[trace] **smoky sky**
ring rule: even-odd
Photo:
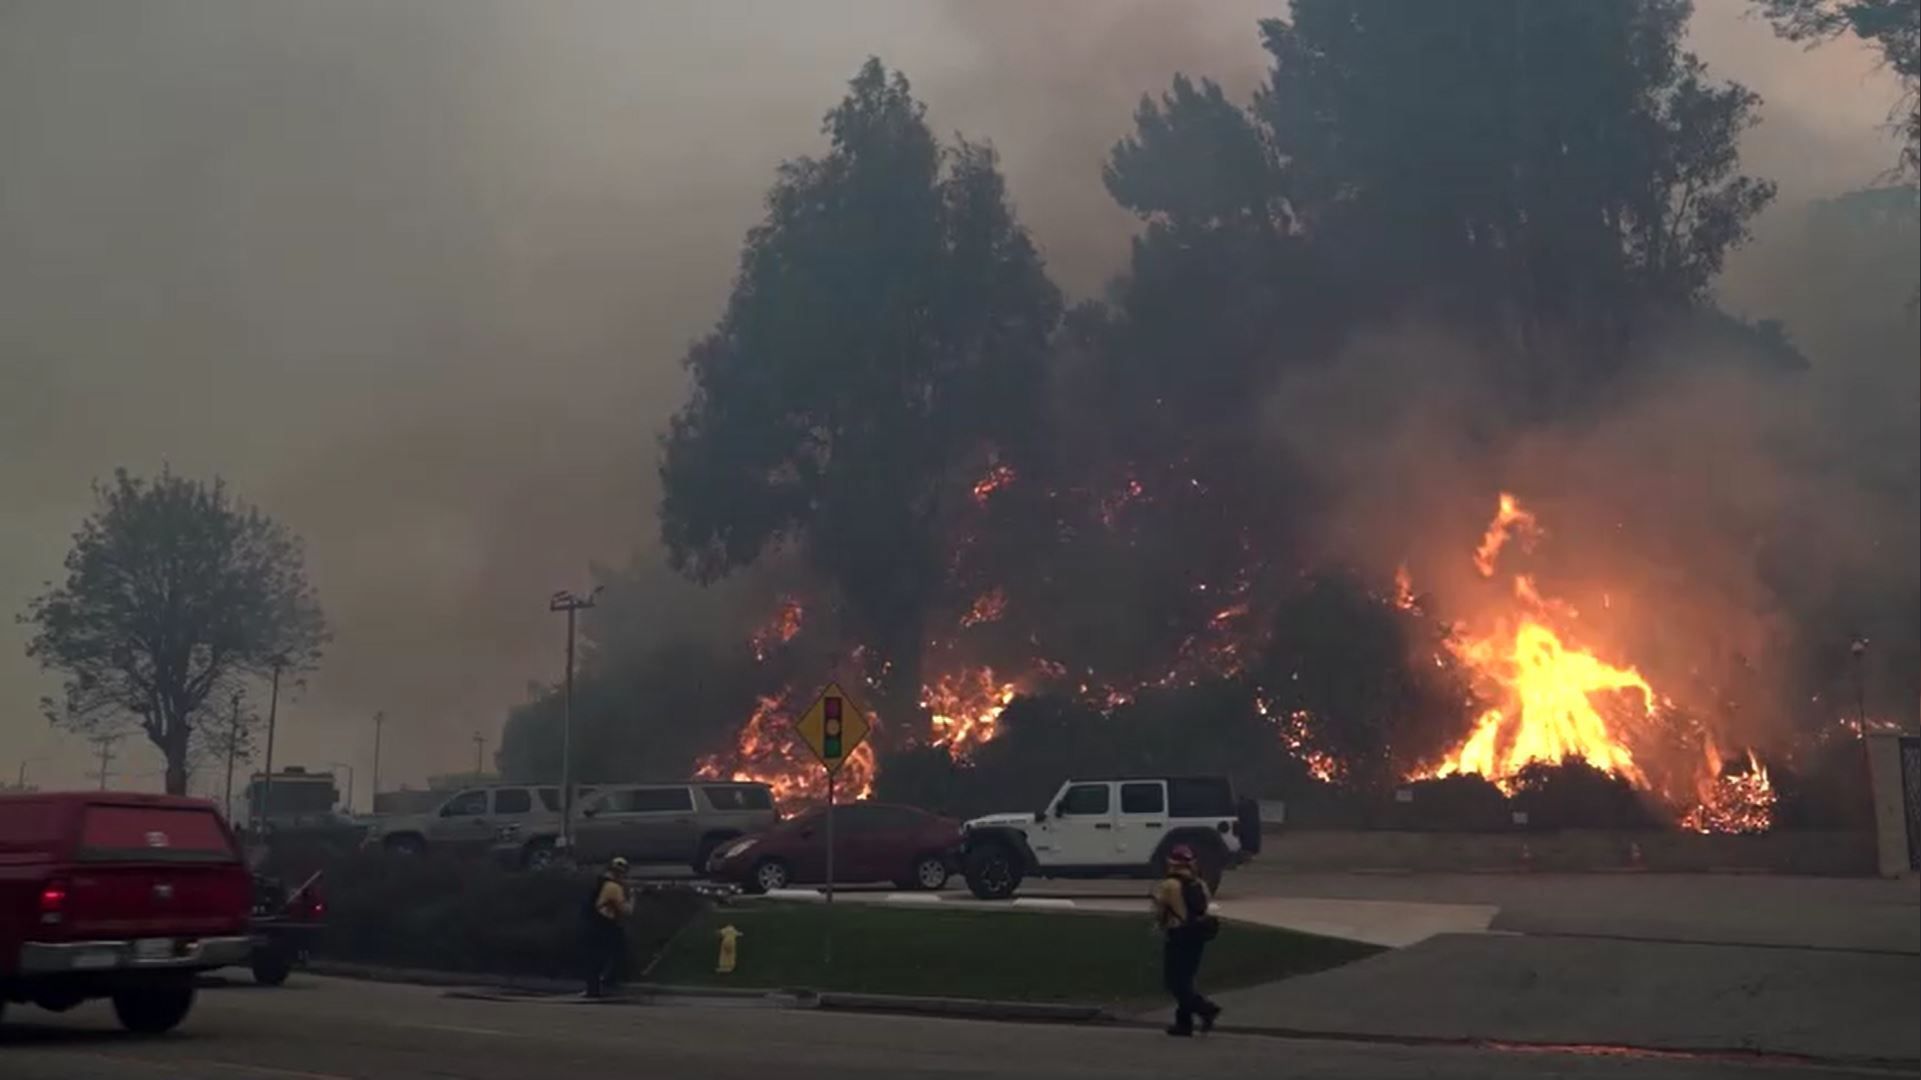
[[[1214,77],[1243,98],[1265,71],[1254,22],[1283,9],[1278,0],[1169,0],[696,2],[412,0],[175,0],[165,5],[46,0],[0,5],[0,606],[12,612],[58,572],[67,536],[90,506],[89,482],[118,466],[218,476],[299,533],[336,636],[322,668],[283,703],[278,761],[370,765],[373,711],[389,713],[382,772],[389,782],[468,766],[474,732],[494,740],[506,708],[559,669],[560,625],[544,608],[552,589],[585,585],[590,563],[655,567],[655,436],[682,396],[681,352],[719,313],[739,249],[779,160],[819,149],[818,119],[865,56],[878,55],[911,76],[937,130],[993,140],[1002,153],[1013,196],[1067,290],[1091,296],[1125,261],[1131,223],[1100,190],[1098,166],[1142,92],[1159,91],[1176,70]],[[1694,42],[1714,69],[1763,93],[1766,122],[1749,138],[1749,169],[1782,181],[1783,207],[1871,182],[1894,154],[1879,126],[1895,91],[1864,51],[1848,43],[1810,52],[1778,42],[1734,0],[1705,0]],[[30,757],[29,775],[47,784],[79,782],[88,767],[85,743],[48,730],[35,702],[55,686],[20,655],[27,634],[9,621],[0,632],[0,768]],[[158,786],[158,755],[129,739],[117,783]],[[657,571],[662,623],[672,623],[690,594]]]

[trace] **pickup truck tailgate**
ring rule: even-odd
[[[229,934],[243,931],[251,905],[251,880],[227,832],[211,808],[97,805],[85,809],[74,863],[67,881],[58,926],[42,925],[40,929],[68,939]]]

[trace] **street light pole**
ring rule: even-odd
[[[563,852],[571,852],[571,820],[574,797],[571,755],[571,735],[575,658],[576,612],[595,607],[595,598],[602,588],[597,585],[588,595],[582,596],[563,590],[555,592],[550,599],[550,611],[561,611],[566,613],[566,628],[561,777],[562,816],[560,845]]]
[[[381,740],[382,727],[384,722],[384,711],[377,711],[374,715],[375,738],[373,751],[372,790],[370,798],[370,812],[377,812],[377,799],[380,789],[379,783]]]
[[[476,750],[474,775],[477,781],[483,774],[483,768],[485,737],[477,732],[472,737]]]

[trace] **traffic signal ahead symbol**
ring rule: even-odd
[[[830,684],[796,723],[796,732],[829,771],[836,771],[858,748],[870,732],[870,722],[855,703],[836,685]]]
[[[837,759],[843,756],[842,749],[843,734],[842,711],[842,698],[829,696],[823,698],[823,723],[822,756],[831,759]]]

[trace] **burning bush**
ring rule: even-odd
[[[1439,632],[1417,611],[1399,602],[1396,595],[1370,590],[1358,575],[1343,570],[1306,576],[1280,600],[1272,616],[1270,640],[1252,676],[1261,689],[1263,705],[1282,728],[1284,741],[1318,779],[1363,790],[1382,791],[1416,764],[1439,754],[1469,722],[1471,697],[1455,668],[1438,654]],[[1435,662],[1418,663],[1425,651]]]
[[[1527,814],[1527,827],[1538,829],[1640,829],[1661,827],[1665,816],[1652,809],[1630,781],[1616,774],[1595,767],[1582,760],[1570,757],[1559,763],[1529,762],[1514,777],[1513,809]]]

